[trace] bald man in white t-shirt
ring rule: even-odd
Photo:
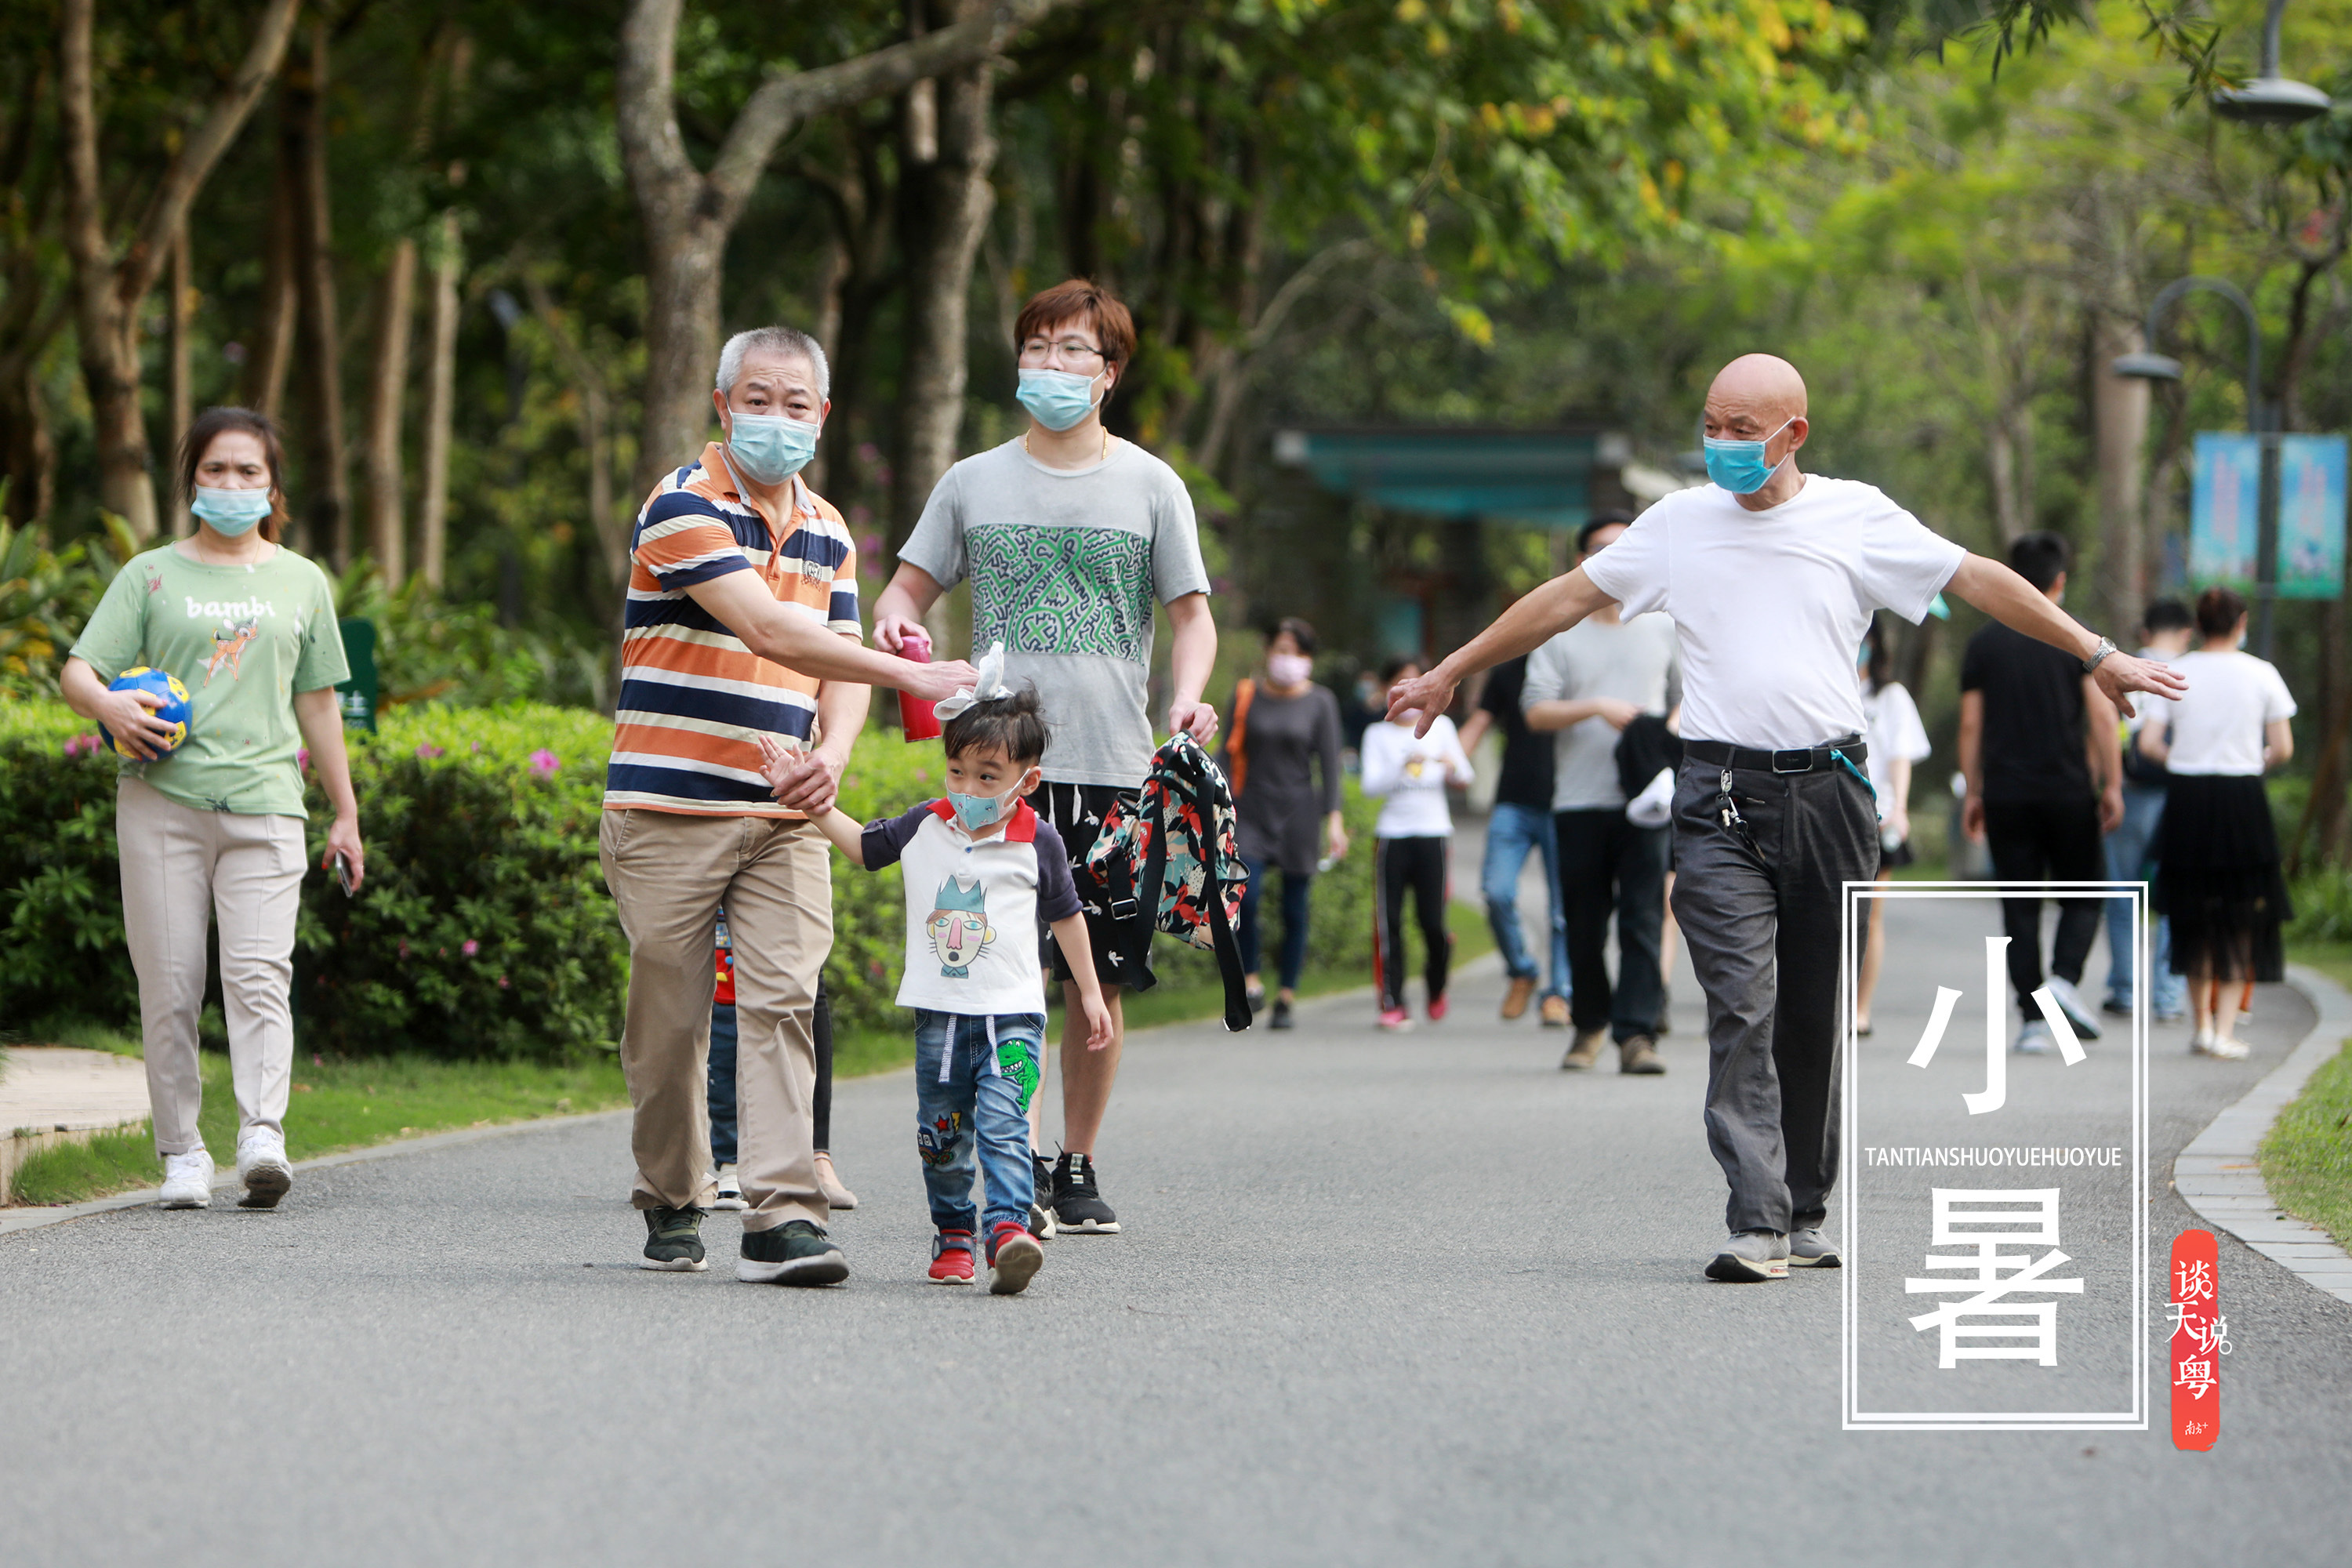
[[[1768,354],[1747,354],[1728,363],[1710,386],[1704,413],[1709,485],[1666,496],[1604,551],[1526,596],[1466,647],[1391,693],[1391,712],[1442,713],[1466,676],[1534,647],[1613,601],[1625,616],[1663,610],[1677,624],[1686,755],[1675,796],[1675,913],[1708,1002],[1710,1061],[1706,1121],[1710,1145],[1728,1181],[1727,1240],[1705,1266],[1708,1278],[1740,1282],[1785,1278],[1790,1267],[1838,1267],[1838,1250],[1821,1232],[1837,1165],[1836,1032],[1841,887],[1874,877],[1879,854],[1853,655],[1872,614],[1883,606],[1917,623],[1938,592],[1948,592],[2009,626],[2074,655],[2124,712],[2134,690],[2169,695],[2183,684],[2162,666],[2124,654],[2067,616],[2008,567],[1941,539],[1870,485],[1802,474],[1794,458],[1810,433],[1804,383],[1793,365]]]

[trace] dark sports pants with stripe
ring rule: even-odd
[[[1375,838],[1375,971],[1384,1009],[1403,1009],[1407,898],[1412,901],[1426,947],[1425,976],[1430,997],[1444,994],[1453,942],[1446,923],[1446,903],[1450,875],[1451,839],[1443,836]]]

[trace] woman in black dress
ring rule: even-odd
[[[2238,1060],[2249,1051],[2233,1035],[2235,987],[2246,981],[2275,982],[2284,978],[2283,923],[2293,915],[2263,773],[2290,760],[2295,703],[2274,666],[2238,649],[2247,625],[2247,601],[2231,589],[2214,586],[2200,596],[2195,612],[2201,646],[2171,663],[2189,687],[2178,700],[2153,701],[2137,743],[2144,755],[2167,766],[2169,776],[2159,841],[2154,907],[2171,921],[2171,968],[2188,978],[2195,1024],[2191,1052]]]
[[[1241,911],[1239,943],[1252,1009],[1264,1007],[1259,906],[1269,869],[1281,870],[1284,927],[1271,1027],[1288,1028],[1307,946],[1310,887],[1321,857],[1336,862],[1348,849],[1341,807],[1340,715],[1334,693],[1310,679],[1317,637],[1307,621],[1284,618],[1267,645],[1264,677],[1239,681],[1228,711],[1233,717],[1220,756],[1236,795],[1239,849],[1251,872]]]

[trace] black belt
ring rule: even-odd
[[[1717,767],[1783,774],[1798,774],[1840,767],[1840,755],[1845,766],[1857,770],[1866,762],[1866,746],[1858,737],[1817,747],[1767,750],[1742,748],[1721,742],[1699,740],[1685,741],[1684,749],[1685,757]]]

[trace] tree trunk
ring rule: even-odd
[[[708,174],[694,169],[677,123],[674,93],[676,37],[683,0],[632,0],[621,34],[616,85],[616,124],[628,178],[644,224],[647,247],[646,368],[642,397],[642,434],[635,479],[637,494],[650,489],[662,469],[691,456],[710,422],[709,391],[719,341],[719,288],[726,239],[780,140],[794,126],[812,116],[898,94],[919,80],[959,71],[999,52],[1014,32],[1074,0],[968,0],[953,26],[824,68],[769,76],[730,125]]]
[[[194,530],[187,497],[176,493],[177,465],[173,458],[194,418],[190,337],[194,302],[189,230],[184,219],[173,235],[169,271],[167,405],[165,458],[167,508],[173,537],[184,537]]]
[[[2148,583],[2142,530],[2142,467],[2149,416],[2149,391],[2147,380],[2116,376],[2107,368],[2118,355],[2139,352],[2144,345],[2140,324],[2103,311],[2095,321],[2092,336],[2091,395],[2098,489],[2098,511],[2101,546],[2096,599],[2105,625],[2118,637],[2139,624]]]
[[[909,254],[903,367],[899,383],[899,430],[893,478],[888,542],[893,549],[910,533],[933,488],[957,457],[968,374],[968,309],[973,268],[993,203],[990,176],[997,148],[991,131],[993,67],[983,64],[940,82],[935,159],[910,171],[907,180]]]
[[[307,58],[288,73],[289,112],[300,139],[299,164],[299,215],[297,228],[304,437],[308,490],[306,543],[313,552],[324,552],[339,573],[349,566],[352,554],[351,499],[344,458],[345,422],[341,370],[341,336],[335,300],[325,94],[328,79],[329,28],[323,20],[311,22]]]
[[[66,145],[67,198],[66,245],[74,275],[75,314],[82,372],[92,411],[100,505],[121,515],[140,538],[152,537],[158,525],[149,450],[141,405],[138,321],[145,300],[164,266],[170,237],[184,224],[193,200],[247,119],[284,56],[298,0],[271,0],[237,68],[168,158],[153,195],[117,259],[103,209],[93,63],[94,0],[61,0],[59,126]]]
[[[445,584],[448,457],[453,437],[456,349],[459,317],[458,280],[463,261],[457,216],[450,211],[443,215],[430,258],[433,285],[429,331],[430,347],[424,419],[419,527],[419,571],[436,592]]]
[[[404,237],[395,245],[379,289],[376,349],[372,367],[366,454],[369,550],[384,586],[396,590],[406,578],[402,454],[403,417],[417,252],[415,240]]]
[[[259,319],[241,382],[245,404],[275,421],[280,416],[287,382],[292,363],[298,321],[298,233],[301,206],[299,174],[300,143],[285,91],[280,91],[272,202],[268,222]]]

